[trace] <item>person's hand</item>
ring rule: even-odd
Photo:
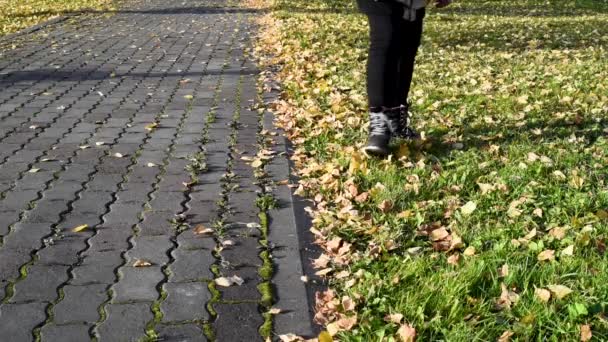
[[[436,8],[442,8],[447,6],[451,4],[452,2],[452,0],[435,0]]]

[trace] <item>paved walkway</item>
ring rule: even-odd
[[[274,305],[284,311],[276,317],[273,335],[291,332],[307,335],[311,328],[304,285],[300,280],[302,270],[289,189],[271,182],[288,178],[287,159],[277,155],[256,170],[249,164],[263,148],[285,149],[282,139],[273,132],[269,113],[255,110],[259,100],[256,66],[246,53],[254,27],[250,21],[256,12],[227,8],[224,1],[142,1],[108,17],[96,15],[77,20],[77,24],[56,23],[37,33],[21,36],[18,49],[6,53],[0,61],[0,299],[0,341],[128,341],[151,340],[174,341],[261,341],[259,329],[265,324],[264,312]],[[227,288],[214,283],[217,278],[228,277],[234,283]],[[275,210],[263,203],[281,203]],[[270,226],[263,217],[270,213]],[[269,263],[273,263],[274,272],[268,272]]]

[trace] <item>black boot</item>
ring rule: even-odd
[[[389,129],[390,129],[392,136],[401,138],[406,139],[418,139],[420,136],[410,125],[409,105],[402,105],[398,107],[390,108],[386,109],[385,112],[388,118]]]
[[[391,133],[389,128],[388,119],[385,113],[381,112],[374,112],[370,111],[370,118],[369,137],[366,145],[364,149],[364,152],[369,155],[379,156],[383,157],[389,154],[389,150],[388,145],[391,137]]]

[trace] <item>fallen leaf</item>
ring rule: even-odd
[[[240,277],[236,275],[233,276],[229,278],[232,283],[237,285],[240,286],[244,283],[244,280]]]
[[[33,168],[31,169],[27,172],[32,173],[36,173],[41,170],[38,168]]]
[[[437,241],[442,240],[446,238],[450,235],[446,229],[442,227],[443,228],[439,228],[432,231],[431,232],[430,236],[432,241]]]
[[[123,154],[117,152],[117,153],[114,154],[114,157],[119,158],[123,158]]]
[[[563,285],[548,285],[549,290],[550,290],[557,299],[561,299],[573,292],[571,289]]]
[[[384,317],[384,321],[393,323],[400,324],[404,316],[402,315],[404,314],[397,313],[395,314],[389,314]]]
[[[214,280],[215,284],[216,284],[223,287],[229,287],[232,285],[232,281],[229,279],[225,277],[219,277],[221,278],[217,278]]]
[[[147,131],[151,131],[158,127],[158,123],[156,122],[152,122],[154,123],[151,123],[145,126],[145,128]]]
[[[133,263],[133,267],[146,267],[153,266],[151,265],[153,264],[148,261],[140,259],[138,259]]]
[[[574,245],[569,245],[560,252],[560,256],[562,257],[565,256],[572,256],[574,252]]]
[[[535,291],[535,296],[540,300],[545,303],[547,303],[549,300],[551,296],[550,290],[549,292],[548,290],[541,288],[536,288]]]
[[[388,200],[383,200],[378,206],[378,207],[383,213],[387,213],[388,212],[392,209],[393,205],[393,203],[392,202]]]
[[[333,342],[333,339],[331,335],[326,331],[322,331],[319,335],[318,338],[318,342]]]
[[[471,246],[469,246],[464,250],[463,255],[468,256],[474,256],[476,252],[476,251],[475,247]]]
[[[562,240],[564,238],[566,231],[563,227],[554,227],[556,228],[552,228],[549,232],[549,235],[553,237],[558,240]]]
[[[461,207],[461,213],[465,215],[469,215],[473,213],[476,210],[477,206],[475,202],[471,201],[470,201],[465,204],[465,205]]]
[[[584,342],[589,341],[592,337],[592,335],[591,328],[589,324],[585,324],[580,326],[580,341]]]
[[[84,224],[79,226],[78,226],[72,229],[71,231],[74,232],[81,232],[87,229],[88,228],[88,224]]]
[[[202,235],[207,236],[213,235],[214,231],[214,230],[210,228],[206,228],[204,225],[200,224],[194,228],[194,234],[198,235]]]
[[[452,255],[447,258],[447,263],[452,265],[457,266],[460,259],[460,254],[456,254],[458,253]]]
[[[254,168],[258,168],[262,166],[263,164],[263,160],[261,159],[255,159],[251,164],[252,167]]]
[[[533,212],[533,214],[540,218],[542,218],[543,214],[543,210],[540,208],[536,208]]]
[[[503,277],[503,278],[508,276],[509,274],[509,268],[508,264],[504,264],[498,271],[498,273],[499,277]]]
[[[344,310],[347,311],[354,311],[355,307],[356,306],[354,302],[350,297],[346,296],[345,295],[342,299],[341,303]]]
[[[402,342],[414,342],[416,337],[416,332],[415,328],[410,325],[406,323],[401,325],[397,332],[397,333],[399,337]]]
[[[352,328],[356,325],[357,321],[357,315],[355,314],[354,316],[344,317],[335,322],[339,326],[341,330],[348,331],[352,330]]]
[[[497,342],[506,342],[510,341],[510,339],[514,334],[513,332],[506,330],[508,331],[503,332],[503,334],[498,338]]]
[[[540,252],[537,257],[538,261],[551,261],[555,260],[555,251],[553,250],[547,250]]]
[[[281,313],[282,310],[279,308],[271,308],[268,312],[269,314],[274,315]]]
[[[279,335],[279,340],[280,338],[281,342],[299,342],[304,340],[299,336],[289,333],[291,334],[287,334]]]
[[[101,141],[99,141],[94,144],[97,146],[101,146],[105,144],[105,142]]]
[[[154,167],[157,165],[155,163],[149,162],[148,164],[147,162],[147,167]]]
[[[192,100],[193,99],[193,95],[184,95],[183,97],[188,100]]]

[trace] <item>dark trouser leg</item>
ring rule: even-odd
[[[414,69],[415,58],[420,44],[423,27],[424,9],[418,11],[417,21],[411,22],[403,19],[400,13],[391,16],[373,15],[368,16],[370,28],[370,47],[367,68],[367,75],[368,79],[367,88],[370,107],[396,107],[402,104],[406,104]]]
[[[407,102],[413,75],[416,55],[420,45],[423,28],[424,9],[418,11],[417,20],[413,22],[402,20],[398,31],[399,33],[395,42],[400,47],[397,70],[397,76],[396,93],[391,106],[405,105]]]
[[[370,43],[367,66],[367,90],[370,108],[379,108],[386,105],[386,90],[387,86],[386,77],[390,69],[395,70],[396,66],[396,59],[391,55],[390,50],[395,44],[392,44],[393,26],[393,22],[389,16],[375,15],[369,15],[368,18],[370,29]]]

